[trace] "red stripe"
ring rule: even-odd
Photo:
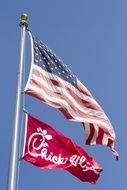
[[[114,142],[110,137],[108,140],[108,142],[107,146],[112,147],[112,146]]]
[[[90,133],[87,139],[86,138],[86,143],[87,145],[91,144],[92,139],[94,135],[94,131],[95,132],[93,124],[90,124],[90,130],[89,128],[90,132]]]
[[[99,128],[98,135],[96,139],[96,144],[102,144],[103,141],[104,131],[103,129]]]

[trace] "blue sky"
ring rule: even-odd
[[[5,190],[6,188],[11,138],[13,126],[17,78],[17,71],[19,60],[20,34],[20,29],[19,25],[20,19],[20,15],[25,11],[29,17],[28,21],[30,30],[35,34],[51,48],[78,77],[91,92],[95,98],[103,108],[108,116],[113,126],[116,133],[116,148],[119,153],[120,157],[119,161],[116,161],[108,148],[103,146],[88,146],[84,144],[85,133],[80,123],[70,122],[64,118],[61,113],[36,99],[31,97],[25,96],[25,108],[34,116],[41,119],[50,124],[63,133],[72,139],[83,148],[102,165],[103,171],[96,185],[81,182],[70,174],[63,170],[42,170],[31,165],[24,161],[20,162],[19,186],[19,190],[24,190],[28,189],[33,190],[47,189],[76,190],[90,190],[109,189],[111,190],[126,189],[127,185],[126,181],[127,173],[126,165],[127,161],[127,119],[126,115],[127,99],[127,83],[126,85],[127,71],[127,13],[126,9],[127,5],[127,0],[72,0],[68,1],[56,0],[51,1],[47,0],[29,1],[14,1],[1,0],[0,6],[1,8],[0,14],[1,22],[1,41],[0,39],[1,53],[0,57],[1,63],[1,72],[0,76],[1,92],[1,122],[0,145],[1,160],[0,161],[0,189]],[[27,80],[30,64],[30,44],[28,34],[26,39],[25,72],[25,82]],[[24,124],[22,127],[21,145],[23,140],[24,130]]]

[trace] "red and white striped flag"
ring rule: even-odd
[[[89,91],[68,68],[54,53],[53,51],[49,49],[46,45],[30,32],[29,33],[31,41],[32,56],[32,60],[31,67],[29,77],[24,91],[28,94],[39,99],[47,104],[60,110],[64,115],[67,119],[82,123],[85,129],[87,135],[86,140],[86,144],[102,144],[107,146],[111,148],[112,151],[118,159],[118,153],[114,149],[115,133],[111,124],[108,118],[100,106],[93,97]]]

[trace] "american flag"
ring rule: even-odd
[[[62,112],[67,119],[78,122],[81,122],[86,132],[86,144],[102,144],[110,147],[114,155],[118,158],[118,154],[114,148],[115,137],[115,133],[111,124],[108,118],[101,107],[93,97],[89,91],[79,80],[63,62],[60,58],[56,56],[54,52],[50,49],[41,41],[34,35],[29,31],[30,38],[31,40],[32,60],[30,72],[26,86],[24,92],[27,94],[37,98],[49,105],[58,109]]]

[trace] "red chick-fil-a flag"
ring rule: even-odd
[[[53,128],[49,125],[28,114],[26,114],[26,129],[24,146],[23,155],[23,159],[29,162],[34,165],[43,169],[55,169],[59,168],[64,169],[71,173],[73,175],[80,179],[81,181],[88,182],[95,184],[102,170],[102,167],[91,157],[80,147],[69,138],[65,136]]]

